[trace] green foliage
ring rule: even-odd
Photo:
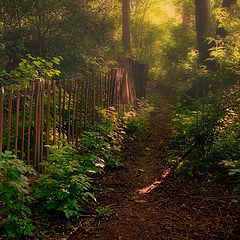
[[[83,158],[72,147],[67,145],[68,146],[52,147],[51,149],[51,153],[47,162],[46,160],[43,165],[46,173],[40,175],[38,179],[35,188],[34,195],[39,199],[42,209],[46,211],[58,211],[64,214],[67,218],[76,217],[80,215],[81,208],[83,204],[87,201],[88,197],[94,198],[90,191],[91,185],[89,176],[89,172],[95,169],[93,165],[92,169],[90,165],[87,161],[89,159]]]
[[[153,112],[155,110],[154,109],[151,104],[147,101],[143,99],[139,100],[138,101],[137,106],[135,110],[130,111],[125,114],[125,118],[127,123],[127,133],[134,137],[140,138],[144,137],[148,134],[149,130],[149,114]]]
[[[125,136],[125,124],[122,117],[116,112],[114,108],[110,108],[106,109],[99,110],[99,124],[95,126],[92,130],[86,131],[82,134],[81,139],[81,146],[86,153],[95,155],[95,159],[96,158],[100,160],[97,166],[102,166],[106,165],[114,168],[120,166],[120,157],[119,159],[118,154],[121,148],[122,142]]]
[[[22,160],[16,159],[15,155],[8,151],[5,152],[1,154],[0,159],[0,205],[1,219],[0,228],[6,232],[8,238],[13,239],[19,239],[24,236],[32,235],[34,228],[30,219],[31,211],[27,204],[32,200],[28,195],[30,189],[28,181],[27,175],[31,175],[35,174],[35,173],[31,166],[26,165]]]
[[[220,120],[221,115],[221,111],[209,104],[204,104],[196,102],[193,110],[186,107],[181,107],[178,111],[174,116],[172,120],[173,126],[173,135],[179,145],[180,149],[184,154],[188,153],[185,157],[184,161],[180,163],[179,168],[185,169],[190,175],[198,174],[206,171],[216,162],[210,160],[208,156],[209,152],[209,149],[211,149],[214,143],[215,132]]]
[[[109,207],[99,207],[96,209],[96,213],[99,218],[107,218],[111,217],[114,213],[114,210]]]
[[[48,61],[40,57],[35,58],[29,54],[27,54],[25,59],[23,58],[19,64],[17,68],[8,73],[4,70],[0,71],[0,77],[1,81],[10,84],[18,84],[21,86],[28,85],[29,81],[34,79],[35,78],[51,78],[55,76],[59,76],[60,72],[59,70],[55,69],[54,70],[54,65],[59,65],[62,58],[60,57],[54,57],[52,60]]]
[[[225,79],[218,82],[219,86],[215,89],[215,93],[202,98],[197,101],[191,100],[191,105],[187,105],[181,98],[177,105],[178,107],[172,122],[174,127],[173,134],[179,145],[183,158],[180,157],[179,168],[187,172],[191,175],[200,174],[206,174],[209,170],[213,171],[216,175],[224,174],[223,165],[229,171],[229,175],[236,181],[236,191],[239,192],[239,185],[240,177],[239,170],[240,148],[239,137],[240,128],[239,115],[240,111],[239,106],[239,81],[232,85],[232,82],[225,83]],[[221,75],[219,70],[219,73],[209,76],[219,77],[225,74]]]
[[[210,39],[215,42],[215,46],[211,50],[211,58],[217,61],[222,70],[227,68],[231,72],[240,75],[240,45],[239,41],[240,33],[239,31],[240,27],[240,6],[238,2],[232,9],[228,11],[225,9],[219,8],[215,9],[214,13],[216,20],[221,28],[226,32],[226,37],[221,38]]]
[[[20,59],[28,52],[34,56],[39,56],[45,59],[55,56],[61,55],[65,60],[61,66],[61,72],[66,76],[89,71],[98,68],[106,62],[114,54],[115,46],[114,32],[118,23],[118,8],[114,0],[104,3],[100,0],[91,0],[87,1],[83,0],[62,1],[52,0],[39,0],[33,4],[29,4],[29,1],[6,1],[0,5],[0,10],[5,16],[0,16],[0,27],[4,24],[4,31],[0,31],[0,41],[6,46],[4,51],[5,59],[4,64],[6,69],[9,71],[15,68]]]

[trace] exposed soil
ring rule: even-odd
[[[149,83],[149,95],[157,97],[158,101],[157,106],[159,110],[151,116],[150,123],[150,132],[149,137],[130,144],[125,146],[123,159],[124,167],[104,175],[98,181],[99,190],[97,195],[98,205],[113,209],[114,213],[109,219],[104,218],[92,217],[88,218],[72,231],[67,240],[91,240],[95,239],[102,240],[111,240],[184,239],[201,239],[205,240],[214,239],[240,239],[240,220],[239,222],[240,211],[239,204],[231,202],[231,185],[217,182],[212,178],[197,180],[192,179],[184,174],[179,174],[169,167],[166,160],[167,156],[166,148],[171,148],[174,144],[170,137],[170,128],[168,124],[171,118],[171,97],[174,91],[171,88],[164,86],[156,88],[153,83]]]

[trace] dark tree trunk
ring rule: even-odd
[[[211,60],[210,62],[208,58],[210,57],[209,50],[211,47],[208,42],[207,39],[209,37],[210,15],[210,4],[209,0],[195,0],[195,6],[196,28],[197,38],[199,57],[199,62],[207,67],[208,70],[214,70],[215,65]],[[208,91],[209,87],[209,83],[204,79],[199,79],[199,80],[195,82],[191,88],[187,91],[187,95],[194,97],[201,97],[206,95]]]
[[[130,0],[122,0],[122,41],[124,52],[128,54],[131,52],[131,13]]]
[[[196,26],[197,38],[199,54],[199,59],[200,63],[204,64],[208,69],[210,66],[210,64],[208,60],[209,56],[209,45],[207,41],[207,37],[209,36],[210,16],[210,5],[209,0],[195,0],[195,6],[196,22]]]

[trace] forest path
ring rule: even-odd
[[[114,171],[98,180],[99,192],[97,197],[98,202],[101,206],[114,209],[115,213],[110,219],[90,219],[82,223],[68,238],[68,240],[91,240],[95,239],[102,240],[140,240],[175,239],[239,239],[239,230],[238,213],[235,206],[229,199],[228,186],[206,180],[196,181],[184,175],[175,173],[167,164],[167,153],[166,149],[170,149],[173,144],[170,135],[171,131],[169,125],[171,117],[171,98],[174,94],[173,90],[167,86],[156,87],[153,82],[149,82],[148,95],[155,99],[158,111],[151,116],[150,121],[150,135],[145,139],[139,140],[128,145],[124,150],[124,168]]]

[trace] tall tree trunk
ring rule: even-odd
[[[208,60],[207,60],[209,56],[209,45],[207,41],[207,37],[209,36],[210,16],[210,4],[209,0],[195,0],[195,6],[196,22],[196,26],[197,38],[199,54],[199,59],[200,63],[204,64],[208,69],[210,66],[210,64]]]
[[[122,40],[123,48],[125,53],[128,54],[131,52],[131,11],[130,0],[122,0]]]

